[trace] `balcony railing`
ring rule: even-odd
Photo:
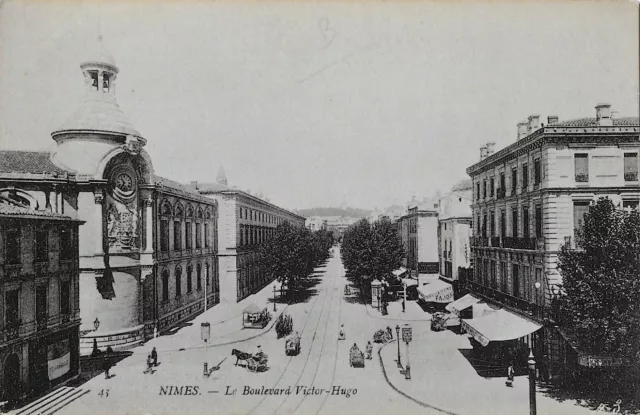
[[[582,183],[587,183],[589,180],[589,175],[587,174],[576,174],[575,177],[575,182]]]
[[[482,237],[474,237],[472,240],[472,246],[479,247],[485,247],[502,248],[526,250],[535,250],[544,249],[543,238],[526,238],[504,237],[492,237],[488,238]]]
[[[69,322],[70,320],[70,315],[68,314],[60,314],[60,324],[65,324]]]
[[[500,240],[502,238],[498,237],[491,237],[489,242],[491,247],[501,247]]]
[[[533,250],[537,250],[537,245],[536,238],[522,238],[510,237],[502,238],[502,247],[512,249]]]
[[[16,321],[7,322],[4,332],[5,332],[5,341],[9,341],[18,338],[19,334],[19,328],[21,324],[20,320]]]
[[[497,199],[502,199],[506,197],[506,189],[504,188],[498,188],[496,191],[496,195]]]
[[[484,237],[473,237],[471,241],[473,247],[474,246],[481,247],[485,247],[489,246],[489,239]]]
[[[638,173],[634,173],[625,173],[624,176],[624,180],[627,181],[638,181]]]
[[[47,317],[45,316],[43,317],[37,318],[36,321],[37,331],[42,331],[47,329],[47,322],[48,324]]]
[[[481,295],[488,299],[500,304],[507,308],[519,311],[528,315],[534,318],[541,319],[544,317],[544,308],[538,304],[532,303],[525,299],[519,298],[514,296],[497,290],[474,281],[469,281],[468,286],[471,290],[471,291]]]

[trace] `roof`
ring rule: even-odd
[[[0,203],[0,216],[13,216],[41,218],[65,219],[72,220],[71,217],[60,214],[47,211],[35,210],[28,208],[5,203]]]
[[[263,310],[258,307],[255,303],[252,303],[243,310],[244,313],[251,313],[249,314],[261,313]]]
[[[595,127],[599,126],[596,118],[581,118],[550,124],[547,126],[551,127]],[[640,126],[640,117],[623,117],[621,118],[612,118],[612,126]]]
[[[6,150],[0,152],[0,173],[27,173],[31,174],[52,173],[67,173],[67,171],[60,168],[51,161],[51,153],[42,151],[22,151]]]
[[[91,51],[91,55],[83,62],[83,66],[86,63],[100,63],[107,64],[111,66],[116,67],[116,63],[114,58],[112,54],[106,49],[102,41],[102,37],[103,36],[99,35],[96,42],[92,45]]]
[[[187,187],[193,191],[197,192],[201,194],[209,194],[218,192],[226,190],[232,190],[228,186],[220,183],[208,182],[210,183],[196,182],[198,183],[185,185]]]
[[[200,200],[205,200],[212,204],[215,202],[213,200],[202,195],[195,189],[191,187],[169,179],[156,175],[154,175],[154,184],[167,188],[175,190],[179,192],[185,193],[196,198]]]

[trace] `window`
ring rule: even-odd
[[[160,223],[160,250],[164,252],[170,251],[169,250],[169,242],[170,238],[169,227],[169,221],[166,219],[162,219]]]
[[[517,238],[518,236],[518,211],[516,207],[512,207],[512,237]]]
[[[495,260],[492,260],[491,263],[491,288],[497,289],[497,264]]]
[[[176,297],[178,297],[182,295],[181,284],[181,268],[177,266],[175,273],[175,287]]]
[[[512,170],[511,179],[511,196],[516,195],[517,189],[517,177],[518,179],[517,172],[517,168],[513,168]]]
[[[491,211],[490,214],[490,221],[491,231],[490,229],[491,235],[489,236],[494,237],[496,232],[495,221],[495,216],[494,211]]]
[[[240,219],[243,219],[243,208],[241,208],[240,207],[239,212]]]
[[[189,266],[187,268],[187,293],[191,293],[192,291],[192,268],[193,267]]]
[[[67,259],[71,259],[74,257],[74,253],[73,234],[71,229],[67,228],[63,228],[60,232],[60,259],[66,260]]]
[[[501,275],[500,273],[501,291],[507,294],[508,290],[508,274],[507,276],[508,269],[507,262],[501,262]]]
[[[517,264],[513,264],[512,267],[512,282],[513,284],[512,295],[518,297],[520,296],[520,284],[518,270],[519,272],[519,267]]]
[[[169,299],[169,272],[165,269],[162,274],[162,300],[164,301],[168,301]]]
[[[589,181],[588,156],[588,154],[575,154],[574,162],[575,176],[575,181],[581,183]]]
[[[578,231],[581,230],[584,224],[584,214],[588,213],[589,207],[590,202],[584,201],[574,202],[573,210],[574,220],[574,233],[576,241],[576,245],[579,246],[579,240]]]
[[[506,237],[506,212],[505,210],[501,210],[500,219],[500,223],[501,231],[500,236],[502,237]]]
[[[543,235],[542,234],[542,209],[540,205],[535,206],[535,230],[536,234],[535,236],[540,239]]]
[[[92,82],[91,87],[94,90],[99,90],[98,79],[98,71],[88,71],[90,77]]]
[[[200,222],[196,223],[196,248],[198,249],[202,247],[202,223],[198,223]]]
[[[47,297],[47,286],[43,285],[36,287],[35,299],[36,305],[35,303],[36,309],[36,322],[46,322],[47,316],[47,308],[48,304]]]
[[[483,182],[483,198],[486,199],[487,197],[487,182],[485,179]]]
[[[209,233],[210,235],[209,224],[205,222],[204,229],[205,248],[208,248],[210,245],[210,239]]]
[[[488,232],[487,225],[487,217],[486,212],[483,216],[482,229],[482,235],[483,237],[487,237],[487,230]]]
[[[35,258],[36,262],[44,262],[48,261],[48,228],[36,228],[35,233]]]
[[[197,264],[196,271],[196,277],[197,289],[198,291],[202,290],[201,269],[202,270],[201,264]]]
[[[523,190],[527,190],[528,186],[528,175],[529,173],[528,168],[528,164],[526,163],[524,164],[523,165],[523,169],[522,184],[522,188]]]
[[[182,248],[182,233],[181,222],[179,221],[174,221],[174,250],[181,250]]]
[[[185,235],[186,249],[192,249],[192,226],[193,226],[192,222],[188,221],[185,224]]]
[[[624,153],[624,181],[638,181],[638,157],[637,153]]]
[[[540,159],[538,159],[534,161],[534,185],[539,185],[541,182],[541,163]]]
[[[495,187],[494,177],[491,177],[490,180],[490,197],[494,197],[494,185]]]
[[[476,194],[477,192],[477,199],[479,200],[481,198],[480,187],[480,183],[479,181],[476,185],[477,190]]]
[[[103,92],[109,92],[110,82],[110,74],[106,73],[103,73]]]
[[[500,190],[501,188],[502,192],[505,192],[506,188],[506,183],[505,174],[506,173],[502,172],[500,174]]]
[[[70,285],[69,281],[62,281],[60,287],[60,314],[66,315],[70,315]]]
[[[7,327],[16,327],[19,323],[19,292],[16,288],[16,290],[9,290],[5,291],[5,321]]]
[[[623,209],[627,210],[630,209],[638,210],[639,205],[639,201],[637,200],[623,200]]]
[[[525,206],[524,208],[523,206],[523,236],[525,239],[530,237],[530,233],[529,224],[530,226],[529,219],[529,208]]]

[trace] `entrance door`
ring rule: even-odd
[[[20,365],[18,356],[14,353],[12,354],[6,359],[4,367],[4,388],[3,386],[4,393],[2,397],[4,401],[9,401],[10,405],[18,399],[20,394]]]

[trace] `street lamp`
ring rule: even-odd
[[[204,342],[205,348],[204,346],[204,350],[205,356],[204,357],[203,376],[208,377],[209,375],[208,364],[207,360],[208,342],[210,338],[210,323],[206,322],[201,322],[201,338]]]
[[[273,311],[275,312],[277,311],[276,306],[276,284],[274,284],[273,289],[273,303],[274,307]]]
[[[93,323],[94,327],[94,331],[97,331],[100,325],[100,322],[98,318],[96,316],[96,318]]]
[[[536,395],[535,397],[536,391],[535,379],[536,369],[536,364],[531,348],[528,362],[529,374],[529,384],[530,406],[530,415],[536,415]]]
[[[398,368],[402,368],[400,354],[400,326],[398,325],[397,324],[396,329],[397,337],[396,335],[397,345],[397,366]]]

